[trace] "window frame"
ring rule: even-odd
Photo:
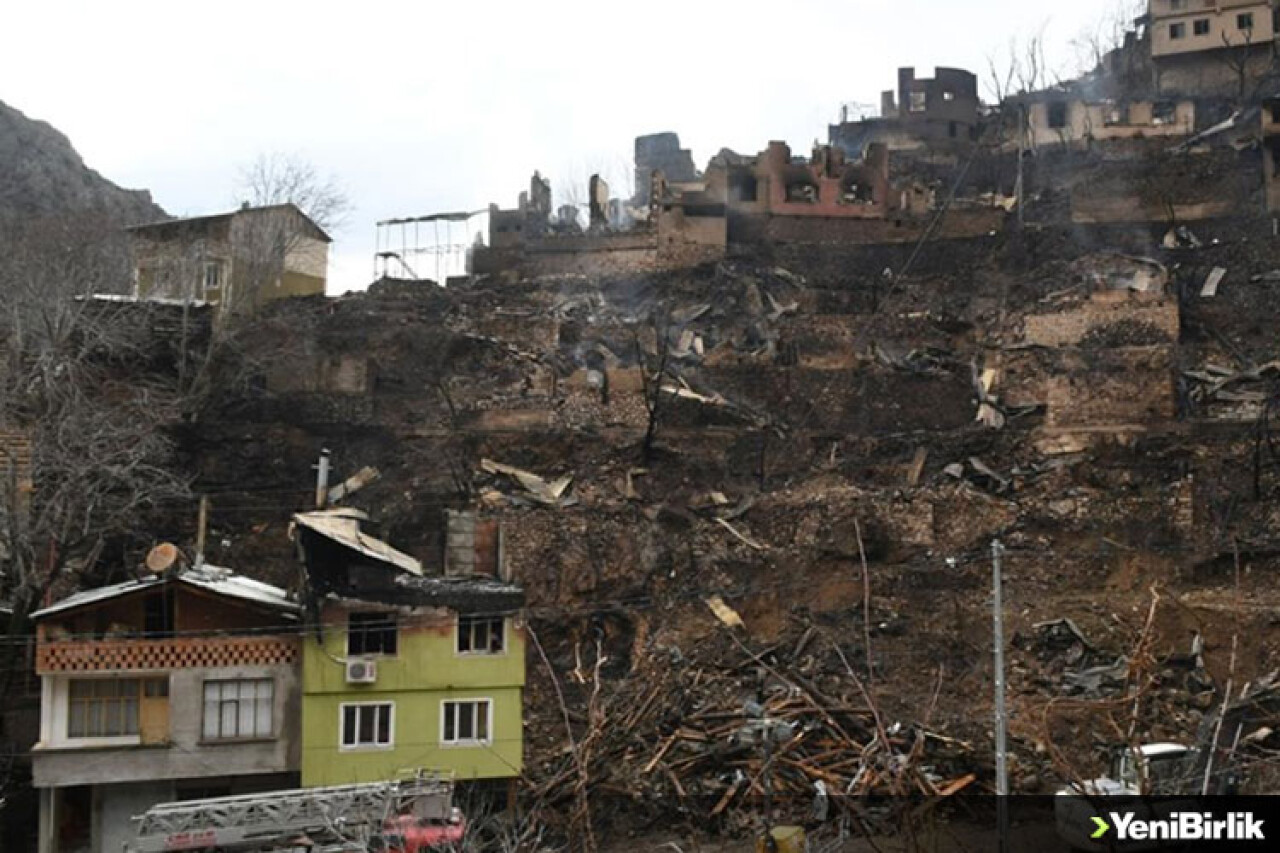
[[[1169,38],[1174,41],[1186,39],[1186,24],[1183,20],[1182,22],[1174,22],[1169,25]]]
[[[67,680],[66,699],[65,737],[68,742],[137,742],[141,737],[141,706],[144,694],[144,684],[148,679],[135,676],[122,678],[117,677],[97,678],[71,678]],[[76,709],[77,704],[101,706],[96,715],[104,730],[97,732],[90,731],[90,715],[88,711],[83,712],[82,721],[86,724],[82,733],[76,733]],[[90,685],[94,688],[106,684],[119,688],[130,683],[133,688],[131,693],[119,689],[113,696],[95,695],[87,697],[75,697],[76,685]],[[116,732],[105,732],[106,703],[110,703],[119,715],[121,731]],[[132,712],[132,726],[130,731],[130,707]]]
[[[1210,18],[1201,18],[1193,20],[1192,34],[1196,37],[1209,36],[1212,32],[1212,26]]]
[[[212,744],[275,740],[279,735],[275,711],[276,703],[275,678],[263,677],[229,678],[212,678],[203,680],[201,686],[201,716],[200,743]],[[208,727],[210,698],[208,694],[211,687],[217,686],[220,691],[229,685],[238,685],[236,700],[227,700],[220,697],[217,701],[218,716],[217,720],[219,733],[222,727],[222,707],[229,702],[234,701],[237,706],[235,716],[236,735],[208,734]],[[241,710],[239,706],[245,700],[238,694],[245,684],[259,685],[265,682],[269,688],[267,697],[263,700],[256,696],[251,700],[255,706],[251,716],[255,725],[255,733],[247,735],[240,733]],[[258,720],[258,704],[261,700],[266,702],[268,731],[264,734],[256,731],[256,724]]]
[[[206,293],[211,290],[221,290],[223,283],[223,265],[221,261],[215,260],[208,260],[203,263],[202,280],[202,290]]]
[[[468,697],[466,698],[453,698],[441,700],[440,713],[440,744],[442,748],[457,748],[490,747],[494,742],[494,700],[490,697]],[[484,721],[485,737],[459,738],[456,712],[454,716],[454,739],[448,739],[447,734],[451,706],[461,707],[465,705],[482,705],[485,709]],[[472,724],[474,730],[476,721],[480,719],[478,715],[474,715]]]
[[[338,731],[339,751],[344,752],[373,751],[386,751],[395,749],[395,733],[396,701],[341,702],[339,706],[338,717]],[[384,743],[377,741],[377,719],[375,715],[375,741],[371,743],[358,743],[361,709],[377,709],[383,707],[388,708],[386,739]],[[348,745],[346,735],[346,718],[348,709],[356,709],[355,728],[356,741]]]
[[[507,620],[505,616],[479,616],[472,614],[459,614],[455,622],[455,654],[459,656],[501,656],[508,654],[507,627]],[[498,627],[498,635],[500,639],[500,647],[496,651],[489,648],[476,648],[475,639],[475,631],[478,625],[489,625],[488,634],[492,637],[492,627],[495,622]],[[464,623],[467,625],[468,649],[463,649]]]
[[[1237,29],[1243,32],[1252,31],[1255,26],[1254,17],[1252,12],[1242,12],[1236,14],[1236,25]]]
[[[347,615],[346,648],[347,658],[363,659],[394,658],[398,656],[399,638],[399,614],[395,611],[350,611]],[[392,647],[390,651],[383,649],[376,651],[368,651],[369,637],[376,632],[369,630],[369,626],[376,626],[377,620],[387,620],[389,624],[376,629],[378,633],[389,632]],[[358,631],[354,629],[353,621],[368,620],[365,626]],[[361,650],[357,651],[353,641],[358,634],[362,639]]]

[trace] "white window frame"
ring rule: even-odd
[[[494,700],[490,697],[461,697],[441,700],[440,713],[440,743],[442,747],[451,748],[461,748],[483,746],[491,746],[494,741]],[[484,703],[486,708],[486,727],[487,735],[484,739],[476,738],[461,739],[456,737],[452,740],[446,739],[446,721],[450,705],[456,705],[477,704]],[[455,721],[455,736],[458,728]]]
[[[505,616],[501,617],[480,617],[487,621],[496,622],[500,627],[502,642],[502,647],[500,651],[479,650],[474,648],[465,651],[460,648],[463,628],[464,619],[469,618],[469,614],[459,614],[455,622],[455,655],[463,657],[478,656],[496,657],[506,655],[509,647],[508,640],[507,620]],[[474,642],[474,631],[471,638]]]
[[[392,701],[373,701],[371,702],[348,702],[340,703],[339,710],[338,730],[339,750],[344,752],[363,751],[385,751],[394,749],[395,743],[396,703]],[[387,743],[356,744],[346,744],[345,729],[346,709],[351,708],[378,708],[385,706],[389,708]],[[357,710],[356,734],[358,737],[359,723],[359,710]]]
[[[217,743],[275,739],[277,735],[275,707],[276,701],[276,681],[270,677],[245,677],[247,678],[206,679],[201,684],[201,743]],[[269,695],[266,700],[268,713],[267,731],[263,733],[244,734],[240,733],[240,717],[242,712],[239,707],[241,702],[246,701],[238,697],[234,700],[237,704],[236,723],[236,735],[211,735],[207,733],[209,704],[208,691],[211,686],[218,685],[220,689],[226,685],[243,685],[247,683],[266,683],[270,686]],[[253,714],[255,729],[257,720],[257,704],[260,700],[256,696],[252,701],[255,707]],[[220,721],[221,706],[226,700],[220,698],[218,702],[218,712]]]

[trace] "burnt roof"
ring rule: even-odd
[[[446,576],[426,577],[401,574],[395,577],[394,583],[384,588],[365,588],[356,593],[349,592],[331,593],[330,598],[409,607],[440,607],[463,613],[500,613],[517,611],[525,605],[525,592],[519,585],[488,576]]]

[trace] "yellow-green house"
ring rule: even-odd
[[[422,769],[451,773],[456,781],[514,779],[523,769],[523,691],[525,679],[525,635],[520,613],[524,598],[521,588],[499,578],[485,576],[425,577],[415,559],[359,532],[357,520],[311,512],[295,517],[307,570],[307,635],[303,643],[301,781],[305,787],[384,780]]]

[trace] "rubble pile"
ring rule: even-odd
[[[625,681],[609,683],[597,702],[591,697],[596,687],[585,650],[563,689],[569,697],[582,692],[588,712],[585,726],[574,726],[577,750],[543,751],[531,773],[531,798],[554,813],[571,802],[585,775],[592,790],[651,814],[684,815],[711,822],[730,832],[750,826],[767,798],[780,814],[803,820],[829,796],[831,810],[853,808],[857,797],[919,794],[941,796],[984,788],[976,779],[988,761],[969,743],[930,729],[928,720],[904,722],[884,718],[867,688],[868,674],[850,656],[861,652],[853,643],[838,643],[830,630],[813,623],[756,652],[746,645],[740,617],[716,598],[710,607],[727,626],[701,643],[696,657],[687,657],[676,646],[658,647],[637,661]],[[563,743],[563,727],[543,718],[549,741]],[[617,818],[606,811],[605,823]]]

